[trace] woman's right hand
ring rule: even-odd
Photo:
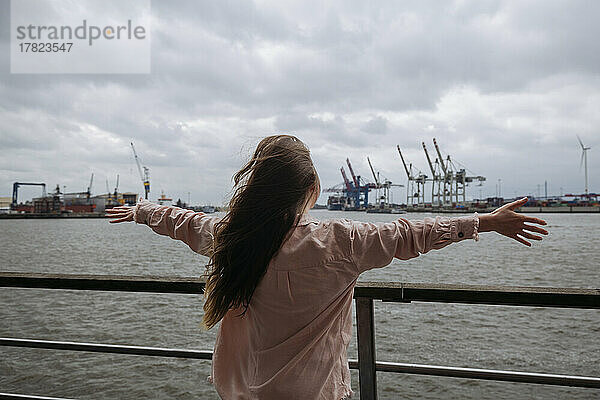
[[[480,221],[479,232],[494,231],[511,238],[527,246],[531,246],[531,243],[524,239],[542,240],[542,236],[536,235],[530,232],[546,235],[549,233],[544,229],[534,225],[526,224],[526,222],[542,225],[547,225],[546,221],[538,218],[527,216],[513,211],[527,202],[527,197],[518,200],[504,205],[488,214],[481,215],[479,218]]]
[[[134,207],[130,206],[120,206],[106,209],[106,214],[111,218],[116,218],[109,221],[110,223],[131,222],[133,221],[134,211]]]

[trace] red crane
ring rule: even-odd
[[[360,186],[359,182],[356,175],[355,175],[349,159],[347,157],[346,161],[354,183],[356,188],[359,188]]]
[[[348,192],[352,192],[352,187],[351,183],[347,177],[347,176],[343,167],[342,166],[340,170],[343,177],[346,188],[346,189]]]

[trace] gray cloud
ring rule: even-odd
[[[379,135],[387,133],[387,119],[383,117],[379,116],[375,116],[367,121],[363,126],[362,129],[364,132],[376,135],[380,134]]]

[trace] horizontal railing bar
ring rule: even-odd
[[[61,398],[53,397],[42,396],[28,395],[19,394],[7,393],[0,393],[0,399],[14,399],[41,400],[74,400],[72,399]]]
[[[600,378],[592,377],[522,372],[498,370],[454,367],[387,362],[376,361],[376,371],[450,377],[501,381],[592,388],[600,388]],[[0,345],[14,347],[22,347],[95,352],[137,355],[171,357],[208,360],[212,358],[212,351],[208,351],[131,346],[70,342],[6,338],[0,338]],[[351,369],[358,369],[358,361],[351,358],[348,362]]]
[[[208,360],[212,359],[212,352],[208,351],[181,349],[134,346],[89,343],[24,339],[12,338],[0,338],[0,345],[4,346],[17,347],[38,348],[60,350],[79,351],[135,355],[150,356],[169,357],[193,359],[203,359]]]
[[[392,302],[410,302],[414,301],[452,303],[497,305],[572,308],[600,309],[600,289],[541,287],[526,287],[481,285],[447,284],[381,282],[359,282],[355,287],[354,297],[367,297]]]
[[[531,287],[449,284],[378,282],[357,282],[353,296],[393,302],[409,302],[413,301],[521,306],[600,309],[600,289]],[[142,292],[190,294],[203,294],[204,282],[202,278],[185,277],[137,276],[88,275],[0,272],[0,287],[84,290]]]
[[[62,274],[30,273],[6,272],[0,272],[0,287],[40,288],[45,289],[60,289],[110,291],[145,292],[188,294],[203,294],[205,284],[203,279],[190,277],[138,276],[94,275]]]
[[[600,388],[600,378],[596,377],[592,377],[537,373],[486,369],[453,367],[387,362],[376,362],[376,367],[377,371],[388,372],[451,377],[516,382],[578,387],[595,388]]]

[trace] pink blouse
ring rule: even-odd
[[[353,289],[360,274],[370,269],[384,267],[391,263],[394,257],[405,260],[465,239],[478,239],[479,218],[476,214],[462,217],[428,217],[423,220],[410,221],[403,218],[385,223],[373,223],[339,219],[319,221],[306,214],[302,216],[298,225],[271,261],[264,276],[255,291],[246,313],[240,318],[241,310],[231,309],[222,320],[215,344],[212,368],[212,380],[222,399],[329,399],[338,400],[352,395],[347,357],[347,349],[352,333],[352,307]],[[194,251],[210,257],[214,224],[221,218],[170,206],[161,206],[142,200],[135,208],[134,221],[148,225],[156,232],[184,242]]]

